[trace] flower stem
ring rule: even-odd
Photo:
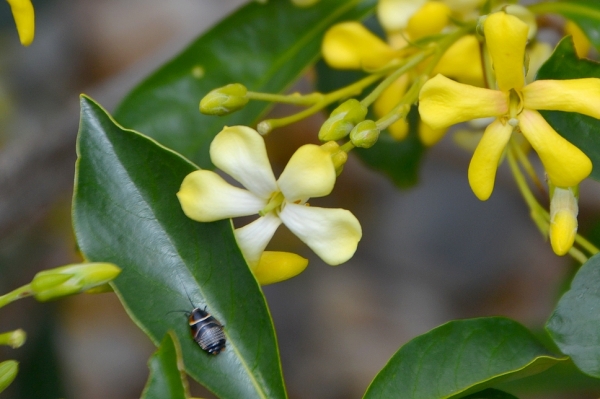
[[[600,251],[597,247],[587,240],[586,238],[579,234],[577,234],[575,238],[575,242],[588,251],[592,256],[596,254]]]
[[[33,295],[33,292],[29,283],[8,293],[0,296],[0,308],[6,305],[19,299],[27,297]]]
[[[324,95],[321,93],[316,92],[305,95],[302,95],[296,92],[288,95],[254,92],[249,91],[246,93],[246,97],[252,100],[259,100],[273,102],[292,104],[304,106],[308,106],[316,104],[323,99]]]

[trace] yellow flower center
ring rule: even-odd
[[[285,197],[279,190],[272,195],[267,204],[259,213],[260,216],[264,216],[269,213],[269,212],[274,211],[281,206],[284,203]]]

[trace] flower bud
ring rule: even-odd
[[[555,253],[560,256],[564,255],[569,251],[573,244],[577,233],[578,223],[577,219],[578,211],[578,205],[576,195],[577,187],[564,188],[554,187],[550,203],[550,239],[552,248]]]
[[[105,284],[117,277],[122,270],[115,265],[110,263],[87,263],[83,264],[73,264],[37,273],[31,283],[31,288],[37,301],[46,301],[56,299],[65,296],[80,293],[101,285]]]
[[[229,114],[243,108],[247,104],[249,100],[246,96],[247,88],[241,84],[237,83],[233,83],[213,90],[206,95],[200,102],[200,112],[204,114],[221,116]]]
[[[365,120],[356,125],[350,134],[350,139],[353,145],[357,147],[365,148],[369,148],[373,146],[378,140],[380,131],[375,122],[371,120]]]
[[[21,329],[16,330],[0,334],[0,345],[7,345],[15,349],[21,347],[25,343],[26,339],[26,335],[25,331]]]
[[[336,108],[321,127],[318,136],[321,141],[326,141],[339,140],[347,136],[357,123],[363,121],[368,111],[367,108],[355,99],[349,99]]]
[[[276,283],[292,278],[304,271],[308,264],[308,260],[294,253],[282,252],[264,251],[257,265],[252,268],[253,273],[260,284],[265,285]]]
[[[15,378],[18,372],[18,362],[13,360],[8,360],[0,363],[0,392],[7,388]]]

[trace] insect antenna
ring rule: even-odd
[[[189,301],[193,308],[197,308],[196,307],[191,299],[187,290],[184,284],[183,285],[183,281],[179,274],[176,271],[175,273],[178,278],[180,282],[182,287],[183,287],[187,297]],[[186,312],[189,313],[191,312]]]

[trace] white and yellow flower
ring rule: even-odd
[[[214,139],[210,148],[211,160],[217,167],[240,183],[244,188],[236,187],[228,183],[214,171],[198,170],[185,177],[178,195],[184,212],[188,217],[201,222],[209,222],[223,219],[260,214],[259,218],[247,225],[235,230],[235,236],[245,258],[252,269],[257,268],[264,250],[278,227],[282,223],[305,243],[322,259],[330,265],[340,264],[350,259],[354,253],[362,234],[360,224],[351,212],[341,209],[328,209],[308,206],[307,201],[310,197],[320,197],[328,195],[332,191],[336,178],[335,168],[330,152],[319,146],[310,144],[300,147],[293,155],[278,180],[274,177],[268,158],[263,138],[253,129],[243,126],[224,128]]]
[[[514,130],[518,128],[538,154],[545,168],[551,183],[558,187],[574,187],[591,173],[592,165],[590,159],[578,148],[562,137],[547,123],[537,110],[556,110],[581,113],[600,119],[600,79],[591,78],[568,80],[539,80],[526,85],[523,65],[528,26],[518,18],[502,12],[489,15],[484,23],[485,40],[492,60],[498,90],[475,87],[453,81],[439,74],[423,86],[419,97],[419,112],[424,122],[435,129],[442,129],[457,123],[479,118],[492,117],[496,118],[487,128],[471,160],[468,174],[471,187],[478,198],[482,200],[488,199],[493,190],[496,171],[504,149]]]

